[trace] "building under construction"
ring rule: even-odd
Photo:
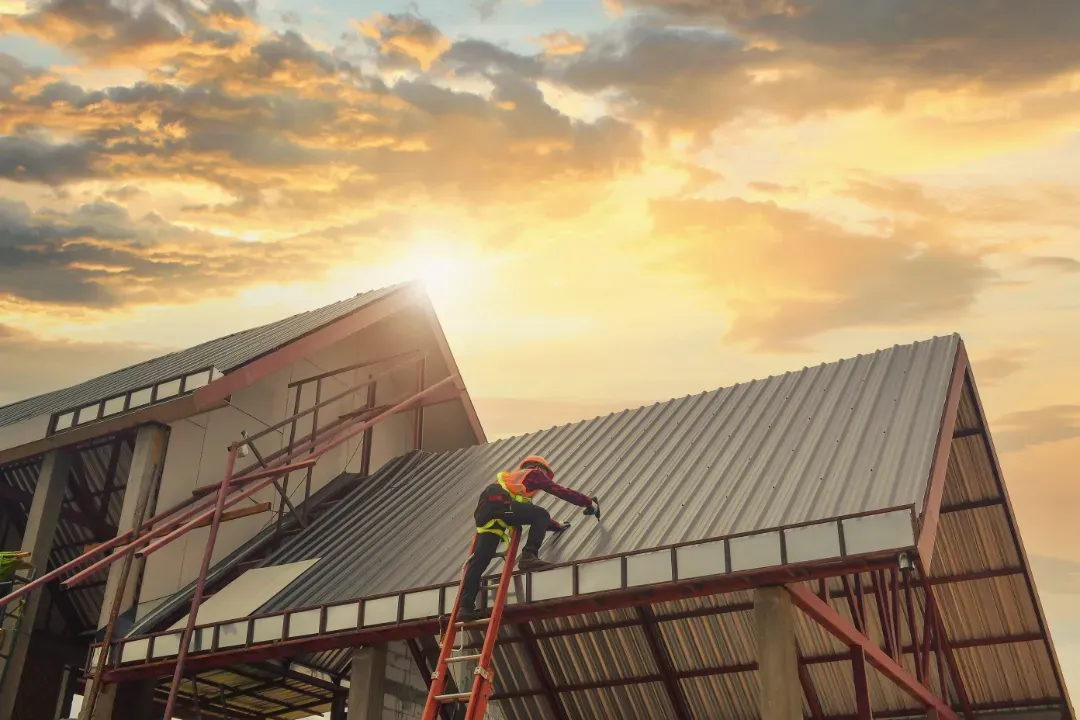
[[[958,336],[941,337],[518,437],[488,443],[429,300],[418,286],[403,284],[223,338],[0,409],[0,538],[14,565],[0,584],[5,619],[0,654],[0,720],[56,720],[72,716],[72,698],[81,695],[82,717],[101,719],[189,718],[378,720],[436,718],[749,720],[1014,717],[1073,720],[1073,713],[963,343]],[[502,573],[514,552],[489,570],[498,581],[480,594],[492,612],[486,628],[453,623],[460,576],[474,534],[473,510],[479,490],[531,453],[550,459],[565,483],[601,498],[602,520],[572,517],[573,527],[544,544],[550,570]],[[540,503],[565,519],[572,508],[541,496]]]

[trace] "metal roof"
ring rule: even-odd
[[[116,371],[73,386],[0,407],[0,426],[10,425],[24,420],[73,408],[127,392],[212,366],[226,373],[340,319],[405,286],[400,284],[356,295],[351,298],[258,327],[238,332]]]
[[[960,336],[950,335],[874,353],[517,437],[442,454],[414,453],[407,462],[392,464],[359,486],[332,511],[265,562],[278,565],[316,557],[323,559],[262,608],[263,613],[454,581],[458,575],[473,532],[472,513],[478,492],[501,470],[513,467],[525,454],[541,453],[555,465],[562,483],[600,497],[604,520],[602,526],[548,495],[539,500],[556,517],[576,521],[563,538],[549,538],[543,555],[550,560],[584,559],[906,505],[921,504]]]

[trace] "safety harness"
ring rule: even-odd
[[[532,498],[538,491],[527,491],[524,485],[524,481],[530,470],[520,470],[513,472],[500,472],[497,477],[497,482],[489,486],[481,496],[475,515],[478,522],[477,533],[490,533],[496,535],[504,542],[509,542],[509,533],[510,526],[498,517],[490,517],[495,514],[499,516],[511,511],[511,502],[530,503]],[[486,518],[491,518],[484,522],[479,522]]]

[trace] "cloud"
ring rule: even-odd
[[[994,433],[995,443],[1003,452],[1015,452],[1034,446],[1058,442],[1080,437],[1080,405],[1061,404],[1047,406],[1031,410],[1011,412],[997,419],[993,424],[996,429]]]
[[[119,187],[108,189],[103,193],[103,197],[110,200],[121,202],[141,196],[146,195],[146,192],[135,186],[129,185],[124,185]]]
[[[916,322],[960,315],[971,307],[980,290],[995,276],[977,256],[943,244],[926,245],[920,227],[900,228],[882,236],[858,233],[804,212],[783,208],[773,203],[730,199],[718,201],[696,200],[657,200],[652,203],[654,230],[648,242],[661,246],[668,255],[658,263],[663,269],[691,277],[721,299],[732,315],[728,339],[761,351],[794,351],[804,349],[808,340],[831,330],[855,327],[899,327]]]
[[[1031,349],[1021,348],[1002,348],[985,355],[981,355],[972,359],[974,370],[980,383],[991,385],[1022,370],[1029,364],[1032,354]]]
[[[361,34],[373,43],[379,52],[382,65],[388,68],[418,68],[426,70],[450,47],[451,43],[435,26],[425,19],[414,15],[390,14],[376,14],[370,19],[363,22],[353,22]]]
[[[545,54],[549,56],[574,55],[582,53],[587,45],[587,39],[582,36],[563,30],[543,34],[537,40],[544,49]]]
[[[473,0],[471,6],[477,13],[482,21],[487,21],[493,17],[502,4],[502,0]]]
[[[85,204],[68,213],[51,210],[33,211],[23,203],[0,200],[0,298],[41,304],[106,309],[135,304],[189,302],[209,296],[234,293],[241,286],[257,284],[286,266],[294,277],[321,272],[331,260],[320,252],[347,259],[362,236],[356,232],[350,242],[323,237],[317,239],[298,237],[276,242],[245,242],[175,225],[152,213],[137,220],[122,206],[103,200]]]
[[[765,181],[756,181],[748,183],[748,187],[752,190],[761,193],[771,195],[784,195],[798,192],[799,188],[794,186]]]
[[[122,343],[85,343],[43,339],[21,330],[0,324],[0,366],[5,370],[0,375],[0,406],[42,393],[73,385],[86,380],[169,352],[173,348],[161,348]]]
[[[1051,256],[1028,257],[1027,264],[1030,268],[1062,273],[1080,273],[1080,260],[1071,257]]]
[[[959,189],[934,188],[914,182],[890,178],[863,176],[849,179],[839,193],[878,209],[901,215],[908,215],[944,222],[957,223],[962,222],[994,225],[1009,224],[1027,224],[1073,228],[1080,226],[1080,195],[1075,188],[1063,185],[1034,185],[1023,187],[985,187],[976,186]],[[1047,264],[1066,265],[1054,259]]]
[[[1040,592],[1080,595],[1080,561],[1071,560],[1035,554],[1031,554],[1028,558]]]
[[[853,71],[878,77],[915,77],[927,82],[956,84],[975,81],[991,85],[1014,85],[1037,81],[1080,67],[1080,7],[1072,0],[1034,0],[1024,3],[1005,3],[994,0],[959,0],[945,3],[931,0],[626,0],[627,5],[658,9],[678,18],[715,23],[742,37],[759,41],[766,40],[798,50],[803,56],[838,68],[849,62]]]
[[[92,92],[9,59],[0,69],[0,90],[10,98],[0,116],[0,177],[22,182],[60,184],[89,178],[128,184],[154,178],[214,184],[233,196],[230,201],[188,203],[190,212],[240,214],[276,227],[305,204],[309,213],[329,213],[328,222],[340,222],[342,210],[419,198],[427,202],[530,202],[579,182],[591,193],[603,192],[589,181],[633,171],[642,156],[640,134],[631,124],[604,117],[594,122],[576,121],[548,105],[526,63],[516,61],[492,78],[493,92],[453,90],[422,74],[390,85],[335,54],[316,49],[296,31],[252,33],[240,29],[234,47],[204,46],[197,52],[183,52],[151,70],[147,81]],[[378,16],[367,25],[382,58],[422,66],[434,61],[448,41],[428,22],[409,16]],[[454,64],[501,60],[490,45],[460,44],[451,49]]]

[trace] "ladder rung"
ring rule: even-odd
[[[464,692],[460,693],[457,693],[438,695],[434,699],[440,703],[457,702],[462,702],[467,700],[471,697],[471,692]]]
[[[452,663],[474,661],[478,660],[482,657],[479,653],[474,655],[454,656],[449,657],[446,661],[448,664]]]
[[[483,618],[472,621],[466,622],[460,622],[456,623],[455,627],[462,628],[477,627],[486,625],[490,622],[490,618]]]

